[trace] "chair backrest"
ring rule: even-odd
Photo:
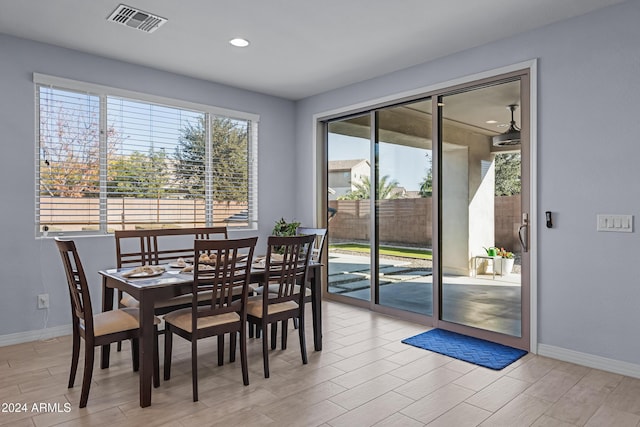
[[[172,229],[119,230],[114,231],[116,246],[116,260],[118,268],[129,266],[155,265],[174,261],[178,258],[190,258],[193,254],[193,239],[228,239],[227,227],[223,226],[216,227],[203,227]],[[184,242],[184,236],[192,236]]]
[[[318,263],[322,263],[322,255],[324,250],[324,246],[327,234],[327,228],[321,228],[298,227],[296,233],[298,235],[315,235],[316,237],[312,247],[312,257],[311,261]]]
[[[93,317],[92,308],[88,285],[86,278],[75,244],[73,240],[64,240],[59,238],[55,238],[57,247],[61,256],[66,275],[71,304],[73,328],[77,328],[81,321],[83,322],[85,331],[92,333],[93,329]]]
[[[263,292],[264,306],[289,301],[294,301],[303,304],[308,267],[312,254],[312,245],[317,235],[302,235],[300,236],[270,236],[268,239],[265,265],[266,281],[269,285],[269,292]]]
[[[200,259],[201,255],[206,254],[211,261],[205,264],[198,264],[198,268],[193,268],[194,279],[192,292],[193,298],[192,308],[193,312],[193,330],[196,330],[196,318],[234,312],[243,313],[247,300],[251,266],[255,247],[258,237],[251,238],[219,240],[194,240],[193,259]],[[212,298],[208,306],[198,307],[198,292],[211,291]],[[237,287],[242,287],[241,298],[237,299]]]

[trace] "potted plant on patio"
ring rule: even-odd
[[[515,260],[513,252],[508,251],[501,247],[496,253],[497,258],[494,261],[494,267],[495,273],[501,275],[510,274],[513,269]]]

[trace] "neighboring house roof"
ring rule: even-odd
[[[369,161],[365,159],[354,159],[350,160],[334,160],[328,162],[328,171],[350,170],[354,167],[364,162],[369,166]]]
[[[396,196],[399,198],[405,198],[407,194],[407,191],[405,187],[402,187],[400,186],[393,189],[392,188],[391,194],[392,196]]]

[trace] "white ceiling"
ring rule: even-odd
[[[575,16],[623,1],[615,0],[319,0],[125,0],[125,4],[168,19],[166,24],[150,34],[105,21],[121,2],[117,0],[0,0],[0,32],[242,88],[295,100],[371,78]],[[240,49],[229,46],[228,41],[237,35],[251,40],[249,48]]]

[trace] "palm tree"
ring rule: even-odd
[[[349,200],[370,199],[371,197],[370,191],[371,185],[369,177],[365,175],[360,182],[353,184],[355,189],[350,191],[346,194],[338,198],[340,200]],[[389,176],[385,174],[378,182],[377,191],[378,199],[396,199],[400,197],[399,193],[395,191],[399,186],[396,180],[389,181]]]
[[[428,197],[432,197],[433,189],[433,181],[432,170],[433,169],[429,168],[427,175],[422,181],[420,185],[419,194],[422,198]]]

